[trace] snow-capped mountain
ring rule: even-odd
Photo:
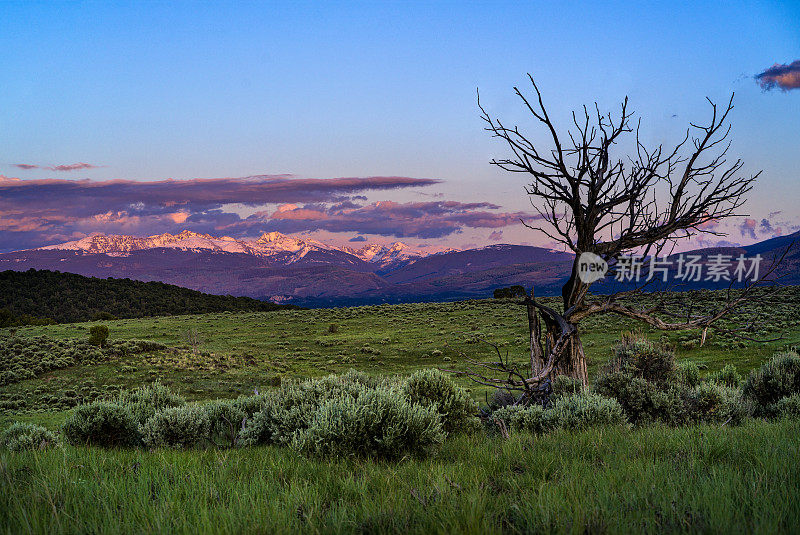
[[[279,232],[268,232],[257,238],[235,238],[227,236],[218,237],[185,230],[178,234],[164,234],[142,237],[119,235],[96,235],[56,245],[45,246],[34,250],[64,250],[77,251],[88,254],[103,254],[115,257],[129,256],[132,252],[163,248],[197,252],[203,251],[246,254],[264,258],[270,258],[279,264],[292,264],[305,258],[311,253],[340,253],[351,255],[364,262],[385,268],[391,265],[403,265],[432,254],[438,254],[442,251],[429,251],[398,242],[389,245],[371,244],[358,249],[330,245],[314,240],[285,235]]]

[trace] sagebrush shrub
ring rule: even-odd
[[[416,372],[408,378],[402,388],[403,395],[412,403],[435,409],[440,416],[445,432],[450,433],[471,428],[478,409],[477,403],[472,399],[467,391],[458,385],[447,375],[436,369],[427,369]]]
[[[738,388],[742,382],[742,378],[733,364],[728,364],[720,370],[709,375],[706,380],[710,382],[715,382],[730,388]]]
[[[747,414],[747,408],[738,390],[726,387],[715,382],[703,382],[691,391],[691,413],[695,420],[710,423],[729,423],[733,425],[740,423]]]
[[[566,396],[556,400],[552,407],[546,411],[554,427],[559,427],[565,429],[585,429],[591,427],[607,425],[621,425],[627,422],[622,406],[614,399],[591,393],[583,393],[575,395]]]
[[[583,389],[583,385],[580,380],[563,375],[559,375],[551,382],[552,391],[551,396],[552,402],[561,397],[580,393]]]
[[[0,447],[13,451],[32,450],[37,450],[46,449],[58,445],[59,441],[57,435],[44,427],[30,423],[25,423],[15,422],[0,434]]]
[[[315,384],[307,382],[300,384],[285,384],[278,390],[265,395],[260,410],[248,419],[239,437],[241,445],[270,444],[289,444],[295,432],[307,428],[322,400],[334,397],[353,397],[355,390],[364,391],[365,387],[352,386],[348,388],[339,388],[326,392]]]
[[[124,446],[135,446],[139,441],[138,424],[130,410],[118,404],[104,401],[97,401],[92,403],[78,406],[68,417],[63,426],[62,431],[68,442],[75,445]]]
[[[173,392],[158,380],[150,385],[140,387],[133,390],[125,390],[120,392],[117,399],[117,403],[128,408],[138,423],[142,425],[157,412],[165,408],[182,406],[186,403],[183,397]]]
[[[296,434],[292,444],[294,448],[309,453],[321,455],[356,456],[396,459],[409,455],[424,456],[433,453],[444,440],[445,435],[440,418],[435,409],[410,402],[396,390],[382,387],[365,392],[357,398],[345,396],[325,401],[315,413],[308,428]]]
[[[503,407],[516,405],[519,400],[519,397],[506,390],[496,388],[488,398],[487,401],[489,410],[494,411]]]
[[[800,420],[800,394],[795,394],[783,398],[776,403],[773,410],[774,414],[779,418],[783,418],[795,420]]]
[[[160,447],[187,448],[208,445],[210,437],[210,421],[208,413],[203,407],[191,405],[185,405],[176,407],[171,407],[160,410],[145,422],[141,430],[144,444],[150,447]]]
[[[700,382],[700,370],[696,363],[689,361],[682,361],[676,364],[676,382],[692,388],[697,386]]]
[[[205,406],[209,421],[209,432],[210,440],[217,446],[233,447],[237,444],[239,435],[248,416],[236,400],[215,400]]]
[[[674,380],[676,372],[674,353],[668,347],[648,341],[642,333],[635,332],[623,335],[621,342],[614,347],[614,354],[606,366],[606,371],[611,372],[621,371],[631,373],[653,383],[664,383]]]
[[[786,352],[777,354],[758,369],[752,371],[746,380],[742,389],[743,396],[754,402],[757,416],[769,416],[775,403],[781,399],[800,392],[800,356],[795,352]]]
[[[672,384],[663,383],[659,384],[649,382],[629,372],[619,372],[604,373],[598,377],[593,386],[593,391],[605,397],[612,398],[619,402],[629,421],[634,424],[641,425],[656,422],[666,423],[672,425],[679,425],[687,422],[689,417],[688,410],[688,394],[687,387],[678,383]]]
[[[549,415],[549,411],[547,411],[540,405],[532,405],[528,406],[516,405],[509,405],[493,412],[490,417],[493,422],[497,420],[502,420],[509,429],[515,431],[526,431],[537,434],[541,434],[546,432],[552,428],[553,420]]]

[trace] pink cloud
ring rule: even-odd
[[[775,64],[756,76],[755,79],[764,90],[768,91],[778,87],[785,91],[796,89],[800,89],[800,60],[796,60],[789,64]]]
[[[292,179],[284,175],[274,176],[260,175],[255,177],[156,181],[146,182],[123,180],[96,181],[52,179],[23,181],[0,176],[0,226],[4,231],[0,236],[0,251],[27,248],[53,243],[53,236],[71,235],[76,232],[129,232],[133,234],[149,234],[176,230],[177,226],[208,233],[239,224],[242,236],[255,231],[236,213],[223,210],[226,205],[235,204],[249,206],[281,204],[276,221],[280,218],[310,221],[309,218],[328,217],[324,203],[331,203],[343,210],[359,206],[350,201],[352,194],[373,191],[385,191],[438,184],[436,179],[400,177],[346,177],[330,179]],[[304,206],[300,211],[299,202],[318,204]]]

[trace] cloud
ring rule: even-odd
[[[347,240],[350,242],[363,242],[367,241],[365,237],[360,235],[359,235]]]
[[[775,64],[754,77],[764,91],[768,91],[778,87],[784,91],[795,89],[800,89],[800,60],[796,60],[789,64]]]
[[[40,169],[45,169],[55,171],[69,171],[82,170],[95,169],[103,167],[83,162],[71,164],[66,164],[44,167],[34,164],[21,163],[19,164],[13,164],[13,166],[23,170]]]
[[[502,237],[503,235],[503,231],[501,230],[498,230],[491,232],[489,236],[489,240],[495,241],[499,241]]]
[[[756,219],[745,218],[742,222],[738,227],[741,235],[744,236],[749,237],[755,240],[757,237],[755,231],[757,223]]]
[[[47,168],[54,171],[70,171],[90,169],[95,169],[101,167],[90,164],[82,162],[72,164],[64,165],[59,165],[51,167]]]
[[[412,237],[423,239],[444,237],[463,232],[463,228],[489,228],[496,229],[520,223],[520,219],[531,219],[531,214],[520,212],[509,213],[496,211],[501,207],[487,202],[465,203],[454,201],[414,202],[400,203],[392,201],[380,201],[363,206],[342,209],[337,205],[308,204],[301,206],[281,206],[273,212],[261,211],[228,226],[219,224],[219,228],[227,233],[246,234],[266,230],[276,230],[287,233],[322,230],[332,232],[354,232],[402,238]]]
[[[227,205],[258,207],[273,204],[283,205],[277,212],[286,212],[286,219],[302,221],[303,213],[297,210],[309,210],[304,216],[325,215],[325,204],[338,205],[338,211],[358,209],[349,195],[374,191],[387,191],[438,184],[439,179],[396,177],[347,177],[328,179],[296,179],[283,176],[259,175],[254,177],[154,181],[146,182],[123,180],[100,181],[55,179],[37,180],[0,179],[0,251],[34,247],[56,242],[76,233],[127,233],[141,235],[178,231],[184,228],[211,233],[240,224],[240,236],[253,231],[237,213],[231,212]],[[307,203],[302,208],[297,203]]]

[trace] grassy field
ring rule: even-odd
[[[748,421],[742,427],[608,428],[577,432],[558,431],[538,438],[521,432],[507,440],[481,432],[448,438],[440,454],[426,460],[407,458],[397,463],[352,459],[314,459],[286,448],[263,447],[229,450],[169,451],[119,450],[66,446],[42,452],[0,453],[0,533],[239,533],[307,532],[316,533],[464,533],[793,532],[800,514],[800,423]],[[464,369],[464,356],[492,359],[492,349],[480,340],[490,340],[522,361],[526,351],[525,310],[505,299],[462,302],[249,313],[229,313],[107,321],[111,341],[148,340],[167,347],[44,371],[36,377],[0,386],[0,400],[19,404],[0,413],[0,429],[15,421],[34,422],[56,430],[69,412],[52,400],[80,400],[83,392],[134,387],[158,378],[191,401],[234,397],[273,387],[286,379],[340,373],[352,368],[373,374],[407,374],[424,367]],[[699,333],[644,331],[647,336],[673,346],[679,359],[691,359],[707,374],[732,362],[744,375],[780,349],[800,345],[800,292],[793,289],[774,301],[759,304],[771,313],[754,335],[768,338],[783,334],[782,340],[764,343],[719,336],[699,348]],[[592,319],[581,325],[591,378],[609,357],[614,343],[637,324],[612,316]],[[86,340],[92,322],[21,328],[0,333],[0,340]],[[459,378],[481,402],[486,390]]]
[[[284,379],[340,373],[351,368],[374,374],[408,374],[422,367],[465,369],[463,354],[478,359],[493,359],[493,349],[481,340],[491,341],[522,361],[526,352],[526,322],[524,308],[502,299],[450,303],[420,304],[248,313],[228,313],[106,321],[112,340],[148,340],[166,344],[170,348],[51,371],[35,378],[4,386],[5,395],[25,398],[26,409],[13,412],[49,411],[46,398],[81,389],[134,387],[159,378],[188,399],[197,400],[231,397],[266,389]],[[792,289],[771,308],[770,322],[756,334],[768,339],[782,333],[783,340],[765,343],[738,340],[728,337],[711,338],[704,347],[699,347],[699,331],[661,332],[644,328],[648,337],[674,345],[678,359],[691,359],[707,373],[732,363],[744,374],[781,349],[800,345],[800,292]],[[590,318],[581,325],[583,342],[589,361],[590,377],[610,357],[612,347],[623,333],[640,325],[615,316]],[[16,337],[43,335],[59,339],[86,339],[92,322],[17,328]],[[460,382],[482,401],[485,390],[462,378]],[[190,347],[186,336],[196,332],[197,347]]]
[[[800,424],[786,421],[773,424],[753,421],[739,428],[699,427],[689,428],[599,429],[577,433],[560,432],[540,437],[520,434],[506,440],[479,435],[450,438],[436,458],[388,463],[354,459],[314,460],[285,448],[264,447],[229,451],[177,451],[101,450],[75,447],[19,454],[0,453],[0,532],[5,533],[435,533],[623,533],[640,532],[771,533],[796,531],[800,510],[800,454],[797,440]]]

